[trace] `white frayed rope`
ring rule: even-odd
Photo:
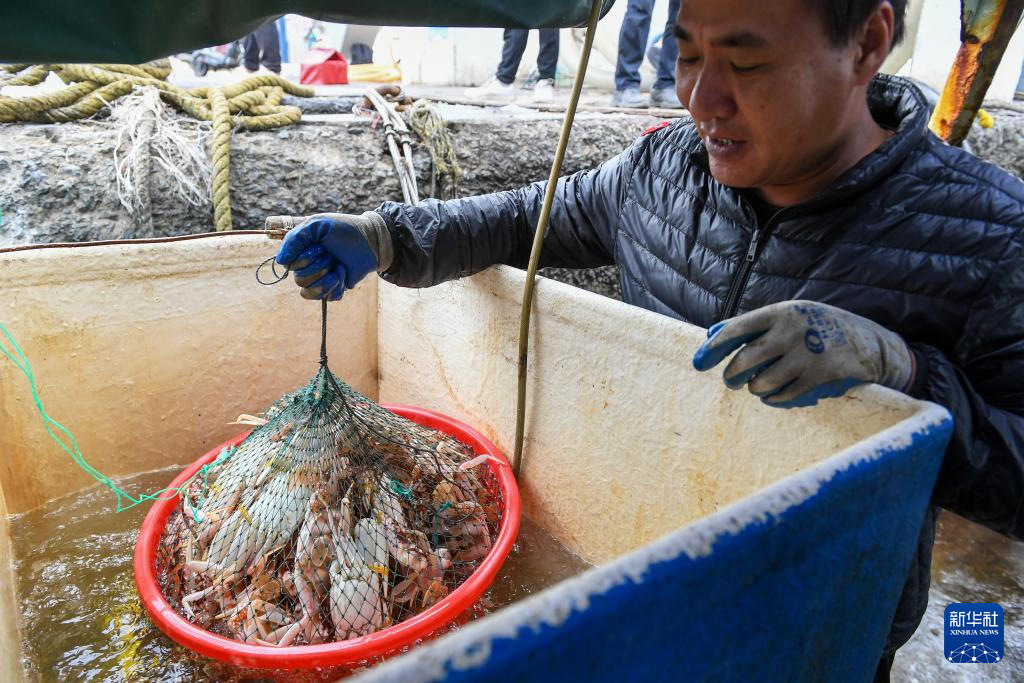
[[[111,120],[119,126],[114,152],[118,198],[128,212],[141,221],[151,221],[149,190],[150,176],[160,173],[170,176],[172,192],[182,200],[195,207],[210,207],[211,165],[206,155],[207,139],[210,134],[210,124],[175,115],[161,100],[157,89],[149,87],[140,87],[131,94],[120,99],[112,109]]]

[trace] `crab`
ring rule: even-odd
[[[410,569],[409,575],[394,586],[394,602],[416,605],[418,610],[426,609],[448,595],[449,590],[444,581],[444,574],[452,565],[451,551],[444,547],[432,549],[424,532],[416,530],[412,532],[416,545],[420,549],[427,561],[426,566],[421,569]]]

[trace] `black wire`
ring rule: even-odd
[[[270,257],[260,264],[257,268],[255,273],[257,281],[262,285],[267,286],[274,285],[288,278],[289,270],[286,268],[283,274],[278,274],[276,270],[276,264],[275,257]],[[272,272],[277,279],[272,281],[265,281],[261,279],[260,272],[270,262]]]
[[[322,308],[321,314],[322,318],[320,366],[326,370],[327,380],[341,399],[343,407],[349,415],[355,416],[355,410],[349,403],[346,393],[338,384],[333,374],[328,368],[327,343],[327,298],[321,300]],[[256,274],[257,280],[264,285],[273,285],[287,278],[288,270],[282,275],[278,275],[275,266],[274,256],[264,261],[257,267]],[[359,420],[365,429],[382,441],[393,443],[420,452],[427,453],[433,456],[440,470],[440,464],[437,460],[437,453],[433,449],[414,446],[398,439],[393,438],[381,433],[375,429],[365,420]],[[267,263],[271,263],[272,272],[279,278],[272,282],[264,282],[260,277],[260,271]],[[446,475],[443,479],[449,479]]]
[[[327,358],[327,299],[325,298],[321,300],[322,304],[322,328],[321,351],[320,365],[324,368],[327,368],[328,359]],[[332,383],[335,387],[335,389],[341,393],[340,389],[334,381],[332,373],[329,373]]]
[[[257,267],[255,275],[258,282],[263,285],[268,286],[276,284],[288,278],[289,270],[286,268],[282,275],[276,271],[276,262],[275,257],[270,257],[264,261]],[[327,368],[327,298],[321,300],[322,306],[322,325],[321,342],[320,365]],[[270,281],[264,281],[260,275],[261,270],[270,262],[272,272],[277,279]],[[335,387],[340,393],[340,389],[335,385]]]

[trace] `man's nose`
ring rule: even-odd
[[[723,119],[728,119],[736,113],[736,104],[729,81],[718,67],[707,65],[698,72],[688,98],[684,103],[696,121],[709,121],[716,118]]]

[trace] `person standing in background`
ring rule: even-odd
[[[495,75],[480,87],[468,89],[467,95],[475,99],[486,100],[493,99],[513,101],[516,96],[516,90],[513,84],[528,40],[528,29],[504,29],[502,57]],[[539,29],[539,51],[537,61],[539,79],[534,87],[533,102],[548,102],[553,99],[555,79],[559,48],[559,29]]]
[[[628,0],[626,12],[620,29],[615,76],[615,91],[612,98],[612,106],[631,108],[655,107],[676,109],[682,106],[675,92],[675,66],[678,50],[672,31],[676,16],[679,10],[680,0],[670,0],[657,69],[657,77],[648,99],[640,91],[641,78],[639,72],[644,56],[655,0]]]
[[[276,20],[272,20],[266,23],[245,37],[243,44],[243,66],[246,72],[251,74],[257,72],[261,65],[268,70],[279,75],[281,71],[281,64],[280,45]]]

